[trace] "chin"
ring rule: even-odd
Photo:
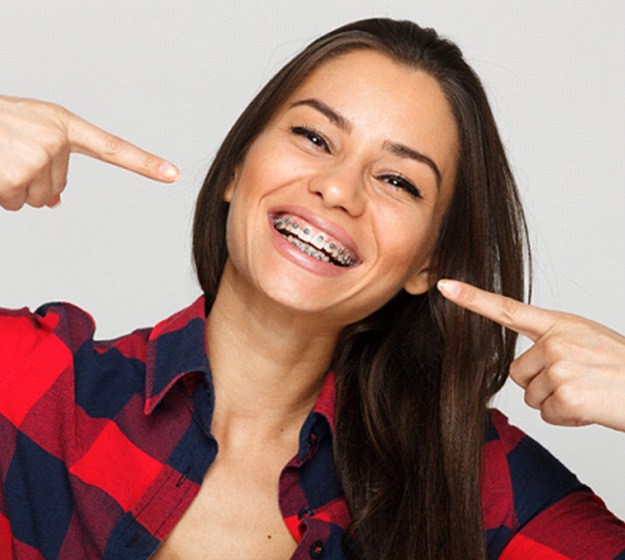
[[[270,282],[261,287],[262,292],[273,302],[295,317],[299,315],[316,324],[323,324],[330,329],[341,329],[346,326],[354,323],[370,315],[385,304],[388,298],[379,297],[374,301],[368,301],[366,305],[357,305],[355,301],[347,302],[347,297],[342,300],[328,297],[328,288],[305,286],[301,284],[286,283],[274,283]]]
[[[263,293],[274,302],[279,305],[290,310],[295,313],[299,312],[309,314],[317,313],[322,314],[332,308],[335,302],[327,300],[327,289],[321,290],[310,289],[310,287],[292,281],[276,283],[270,282],[265,286],[261,286]]]

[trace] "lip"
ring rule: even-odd
[[[336,276],[344,274],[357,267],[360,263],[360,258],[354,241],[341,227],[301,207],[295,206],[279,206],[271,209],[268,213],[268,220],[271,241],[274,246],[284,257],[302,267],[316,274],[323,276]],[[305,254],[297,248],[275,229],[273,221],[276,216],[285,213],[299,217],[311,224],[315,228],[324,231],[333,237],[356,255],[357,259],[356,263],[349,267],[341,267],[315,259]]]

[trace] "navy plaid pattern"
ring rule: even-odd
[[[204,299],[200,300],[157,325],[111,341],[94,341],[94,320],[85,312],[69,304],[49,304],[32,313],[25,309],[0,311],[0,559],[148,559],[173,528],[195,496],[218,450],[210,426],[214,398],[205,342]],[[509,424],[502,414],[492,409],[484,446],[482,497],[486,547],[489,559],[625,559],[625,528],[584,485],[534,441]],[[283,470],[279,483],[279,500],[285,523],[299,544],[293,558],[342,559],[341,540],[350,517],[333,464],[334,374],[329,372],[314,407],[301,428],[299,451]]]

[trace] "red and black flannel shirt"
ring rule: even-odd
[[[214,397],[205,343],[204,299],[200,300],[150,329],[142,329],[112,341],[94,341],[95,322],[87,313],[69,304],[49,304],[32,313],[25,309],[0,311],[0,559],[149,559],[189,506],[218,450],[210,429]],[[625,530],[594,495],[542,447],[508,423],[502,414],[492,410],[484,447],[483,510],[488,558],[510,560],[545,559],[625,559]],[[298,453],[283,470],[279,484],[279,499],[284,521],[299,544],[293,558],[342,559],[341,538],[349,517],[333,462],[334,375],[329,373],[313,409],[301,429]]]

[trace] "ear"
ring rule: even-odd
[[[230,203],[231,202],[234,189],[234,182],[233,180],[228,183],[223,195],[223,200],[228,203]]]
[[[232,199],[235,189],[238,176],[238,167],[233,173],[231,179],[226,188],[223,195],[223,200],[228,203],[230,203]]]
[[[426,264],[410,277],[404,285],[404,290],[412,295],[420,295],[432,288],[435,283],[434,279],[432,279],[430,274],[429,261]]]

